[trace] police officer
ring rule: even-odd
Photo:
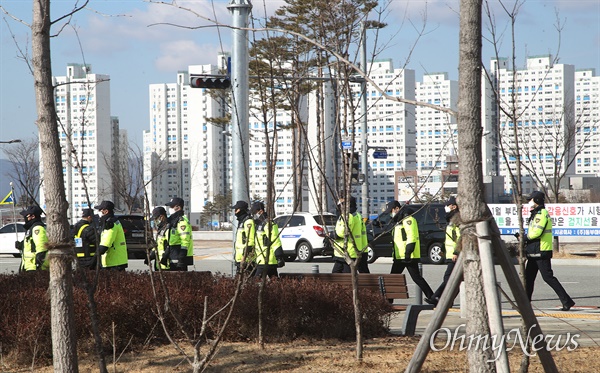
[[[48,240],[44,223],[42,222],[41,215],[43,212],[39,206],[30,206],[19,213],[24,217],[25,222],[24,227],[26,230],[25,236],[23,241],[17,241],[16,246],[21,252],[22,261],[21,262],[20,271],[49,270],[49,264],[47,254],[47,244]]]
[[[183,199],[174,196],[168,203],[164,204],[169,207],[171,211],[169,218],[169,224],[175,228],[180,241],[180,245],[178,249],[174,246],[171,247],[171,259],[176,260],[173,264],[175,270],[182,271],[188,271],[188,265],[193,265],[193,253],[194,255],[192,230],[190,222],[184,212],[184,203]]]
[[[531,302],[535,281],[538,271],[541,273],[543,279],[557,294],[563,306],[561,310],[566,311],[570,310],[575,304],[553,273],[551,266],[552,250],[552,221],[547,210],[545,208],[545,194],[539,191],[534,191],[529,197],[530,219],[529,217],[527,237],[525,242],[526,248],[527,263],[525,268],[526,290],[528,298]]]
[[[451,196],[445,204],[445,208],[447,225],[445,231],[446,237],[444,242],[447,267],[443,277],[443,281],[434,293],[431,298],[426,298],[425,301],[436,306],[447,284],[449,278],[453,270],[460,251],[460,246],[457,246],[460,236],[460,231],[459,227],[460,221],[460,215],[455,196]]]
[[[255,225],[255,255],[257,267],[255,276],[260,277],[265,271],[267,276],[272,277],[277,277],[278,273],[277,268],[285,265],[282,246],[279,235],[279,228],[267,215],[265,211],[265,207],[262,202],[258,201],[251,205],[250,213],[253,217]]]
[[[390,272],[401,274],[406,267],[413,281],[418,285],[425,295],[426,299],[431,300],[433,292],[429,285],[420,273],[418,265],[420,261],[420,244],[418,224],[415,218],[408,213],[408,209],[400,204],[397,200],[388,202],[385,213],[389,213],[396,223],[392,230],[393,248],[393,264]]]
[[[152,249],[149,256],[150,260],[154,260],[154,270],[162,270],[169,271],[171,266],[170,253],[170,239],[172,231],[177,229],[172,228],[167,217],[166,210],[162,207],[157,207],[152,210],[151,218],[154,222],[157,229],[156,240],[157,246]]]
[[[236,269],[236,273],[248,272],[252,273],[254,269],[255,223],[248,211],[248,203],[244,201],[237,201],[231,208],[233,209],[238,223],[234,245],[235,251],[234,258]]]
[[[337,206],[337,212],[339,217],[334,231],[329,233],[329,237],[333,240],[334,258],[334,265],[332,269],[332,273],[350,273],[351,269],[345,258],[344,253],[344,247],[350,259],[356,261],[357,257],[362,254],[366,247],[363,247],[363,223],[362,218],[357,211],[357,207],[356,198],[351,195],[348,207],[348,215],[344,218],[345,202],[343,198],[339,200]]]
[[[93,209],[88,208],[82,211],[82,219],[76,223],[71,231],[71,234],[75,242],[75,250],[79,266],[84,269],[96,269],[96,231],[92,225],[93,223],[94,213]]]
[[[102,201],[100,205],[96,206],[95,209],[99,210],[102,215],[100,219],[100,226],[101,230],[100,241],[98,251],[101,256],[102,269],[106,269],[124,271],[128,266],[128,256],[126,242],[123,228],[120,222],[114,215],[114,203],[110,201]]]

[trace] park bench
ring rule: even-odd
[[[358,275],[358,283],[359,289],[367,289],[381,294],[385,299],[391,303],[393,311],[406,311],[403,323],[403,335],[414,335],[416,325],[419,313],[423,310],[430,310],[435,308],[431,305],[405,304],[393,304],[394,300],[401,299],[408,299],[409,295],[405,275],[403,274],[370,274],[362,273]],[[347,273],[280,273],[279,277],[283,278],[306,279],[310,279],[343,285],[352,286],[352,281],[351,274]]]

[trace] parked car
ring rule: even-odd
[[[3,225],[0,229],[0,254],[11,254],[15,257],[20,257],[20,251],[15,248],[15,241],[21,241],[24,239],[25,231],[24,224],[20,222]],[[17,233],[15,235],[15,228]]]
[[[322,255],[329,256],[333,255],[333,250],[327,238],[327,234],[335,229],[337,217],[330,213],[323,213],[323,214],[304,212],[298,212],[279,216],[274,219],[280,230],[280,239],[282,244],[282,248],[287,260],[292,261],[297,258],[303,262],[310,262],[315,255]]]
[[[444,246],[446,221],[444,208],[444,204],[410,204],[405,206],[417,221],[419,229],[421,257],[423,263],[441,264],[445,262],[445,255]],[[380,215],[375,219],[367,222],[367,233],[369,241],[368,256],[368,262],[372,263],[379,257],[391,257],[393,252],[393,248],[391,231],[393,227],[393,223],[390,215],[385,213]]]
[[[149,245],[153,240],[152,232],[147,224],[145,217],[140,215],[115,215],[120,222],[124,230],[128,253],[128,257],[131,259],[142,259],[146,258],[146,252]]]

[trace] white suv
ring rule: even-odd
[[[300,261],[305,262],[311,261],[314,255],[332,255],[333,251],[328,238],[326,238],[327,234],[335,229],[337,217],[330,213],[323,213],[323,214],[304,212],[298,212],[296,213],[283,215],[276,217],[274,221],[278,225],[280,232],[280,237],[283,251],[287,260],[292,261],[297,257]]]

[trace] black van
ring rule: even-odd
[[[129,259],[142,259],[146,258],[146,253],[148,248],[151,244],[153,239],[152,232],[148,226],[145,217],[140,215],[116,215],[116,217],[120,222],[124,231]]]
[[[418,222],[420,239],[421,263],[443,264],[445,261],[445,253],[444,248],[446,221],[445,217],[444,204],[436,203],[430,204],[409,204],[405,206]],[[393,252],[393,247],[391,231],[393,227],[393,223],[390,215],[385,213],[380,215],[375,219],[367,222],[367,233],[369,242],[368,255],[368,262],[372,263],[379,257],[391,257]]]

